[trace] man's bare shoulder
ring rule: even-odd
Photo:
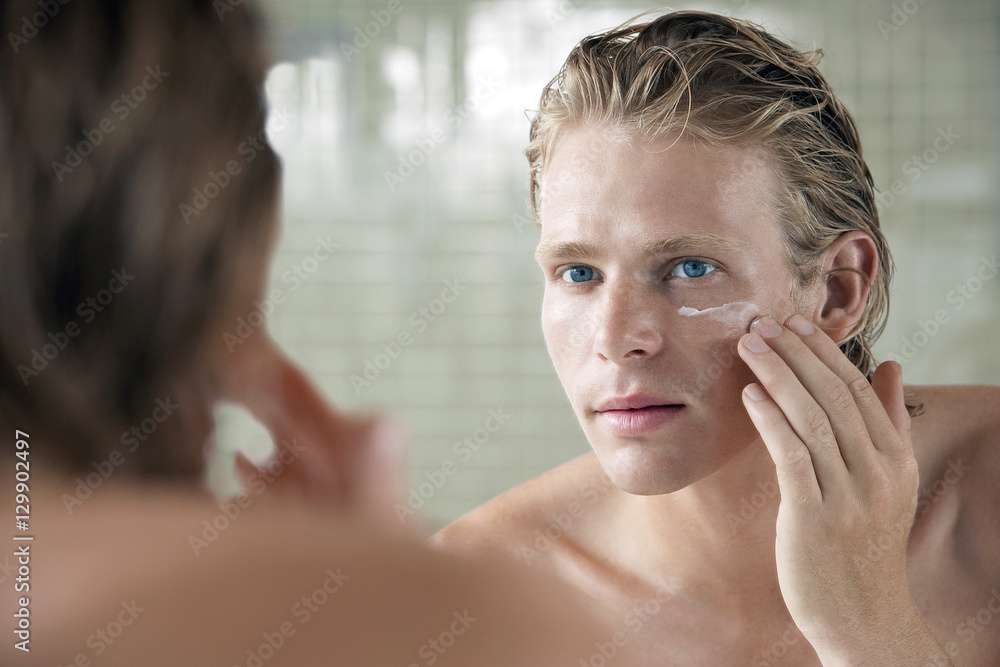
[[[907,388],[922,400],[924,407],[923,413],[911,419],[914,448],[921,470],[921,485],[924,495],[934,498],[944,493],[946,489],[954,488],[962,501],[964,521],[980,528],[974,532],[988,541],[978,547],[1000,555],[1000,530],[1000,485],[997,481],[1000,477],[1000,385],[927,385]]]
[[[961,620],[984,605],[983,592],[991,590],[1000,579],[1000,421],[1000,387],[989,385],[939,385],[907,387],[907,394],[922,400],[925,411],[911,419],[914,448],[920,470],[921,483],[917,507],[917,548],[913,550],[916,570],[924,575],[920,583],[928,608],[938,608],[939,632],[947,633],[966,626]],[[961,645],[969,664],[996,664],[995,657],[1000,654],[1000,635],[984,633],[975,645]]]
[[[607,491],[614,488],[593,452],[589,452],[554,468],[496,497],[445,527],[428,539],[427,544],[437,549],[459,553],[478,553],[497,550],[516,552],[519,545],[528,544],[536,538],[537,531],[544,531],[553,522],[564,531],[569,530],[574,519],[581,514],[584,507],[592,507],[607,495]]]
[[[912,401],[920,404],[920,410],[911,420],[914,445],[918,455],[936,459],[958,456],[988,456],[995,453],[1000,435],[1000,386],[980,384],[976,385],[912,385],[904,387],[908,404]]]

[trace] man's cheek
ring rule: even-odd
[[[736,347],[739,337],[731,338],[727,337],[723,339],[716,339],[707,345],[703,342],[699,353],[693,385],[692,392],[698,398],[707,400],[718,401],[720,396],[728,393],[729,386],[735,382],[735,378],[742,376],[748,369],[736,352]]]
[[[581,312],[566,305],[550,305],[543,310],[542,326],[547,346],[554,363],[558,364],[569,359],[578,357],[588,349],[592,349],[597,319],[594,315],[586,311]]]

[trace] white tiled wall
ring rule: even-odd
[[[527,220],[525,147],[528,124],[525,115],[576,40],[651,8],[633,1],[506,0],[495,2],[400,0],[398,16],[387,12],[388,0],[331,3],[325,0],[270,0],[278,60],[268,84],[275,116],[271,139],[285,160],[285,233],[273,265],[272,282],[288,296],[268,322],[275,336],[311,372],[333,402],[345,407],[383,406],[401,416],[412,434],[409,479],[413,489],[449,460],[458,470],[419,510],[429,526],[441,525],[513,486],[589,449],[548,360],[538,321],[542,276],[530,257],[538,234]],[[910,351],[903,343],[942,308],[949,320],[903,363],[907,383],[1000,383],[1000,358],[994,333],[1000,326],[1000,279],[987,282],[960,310],[948,293],[975,277],[980,261],[1000,252],[998,215],[1000,76],[997,3],[981,0],[837,1],[739,1],[688,5],[753,19],[801,46],[819,46],[827,53],[822,69],[857,116],[869,165],[881,190],[898,180],[906,190],[882,214],[897,265],[889,327],[876,349],[880,359]],[[380,346],[406,331],[413,340],[371,385],[356,392],[350,380],[382,351]],[[268,443],[248,421],[229,410],[223,414],[220,435],[224,451],[241,444],[263,453]],[[907,160],[933,147],[939,130],[949,130],[958,138],[916,177]],[[429,155],[412,154],[413,172],[390,187],[385,176],[422,143]],[[313,265],[306,260],[320,236],[339,244],[332,259]],[[377,35],[359,52],[343,51],[365,27]],[[482,429],[491,409],[510,416],[495,434]],[[315,270],[296,287],[282,276],[296,266]],[[449,280],[462,288],[452,303],[436,302]],[[223,477],[228,462],[224,453],[216,469]]]

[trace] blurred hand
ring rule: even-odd
[[[395,419],[375,414],[347,414],[337,410],[327,402],[305,373],[286,356],[264,330],[259,329],[227,359],[222,370],[223,398],[244,406],[271,434],[277,450],[267,461],[255,464],[241,450],[236,453],[236,468],[244,484],[255,474],[268,480],[267,493],[272,498],[298,500],[326,506],[355,510],[398,525],[392,507],[400,499],[405,438],[402,426]],[[277,460],[282,462],[279,475],[267,473],[267,465]]]

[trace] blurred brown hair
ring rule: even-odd
[[[645,23],[629,23],[582,40],[572,51],[556,77],[546,86],[532,124],[526,153],[530,166],[530,195],[535,218],[539,225],[543,176],[560,136],[573,127],[593,125],[651,141],[679,132],[716,145],[750,142],[764,146],[774,159],[784,187],[780,202],[787,257],[798,290],[824,277],[816,261],[840,234],[860,229],[874,240],[879,256],[879,272],[870,290],[864,315],[840,346],[849,359],[870,379],[875,364],[870,347],[885,327],[894,265],[878,219],[872,177],[864,160],[855,121],[817,68],[821,51],[802,52],[769,35],[764,29],[749,22],[706,12],[683,11],[667,14]]]
[[[156,436],[126,456],[125,468],[133,475],[194,478],[205,463],[200,439],[184,438],[216,392],[208,361],[221,345],[222,322],[260,284],[264,256],[273,235],[280,167],[264,136],[266,111],[261,88],[269,62],[257,16],[245,3],[218,13],[210,0],[118,0],[51,2],[46,15],[35,0],[3,2],[0,35],[19,34],[0,45],[0,235],[0,342],[0,421],[45,439],[46,450],[38,453],[72,471],[86,469],[122,446],[122,433],[152,416],[157,400],[169,398],[181,407],[157,427]],[[231,160],[242,168],[221,187],[211,188],[210,172],[222,174]],[[263,138],[252,159],[238,149],[251,136]],[[218,194],[196,202],[195,190]],[[124,289],[121,281],[111,283],[115,271],[126,274]]]

